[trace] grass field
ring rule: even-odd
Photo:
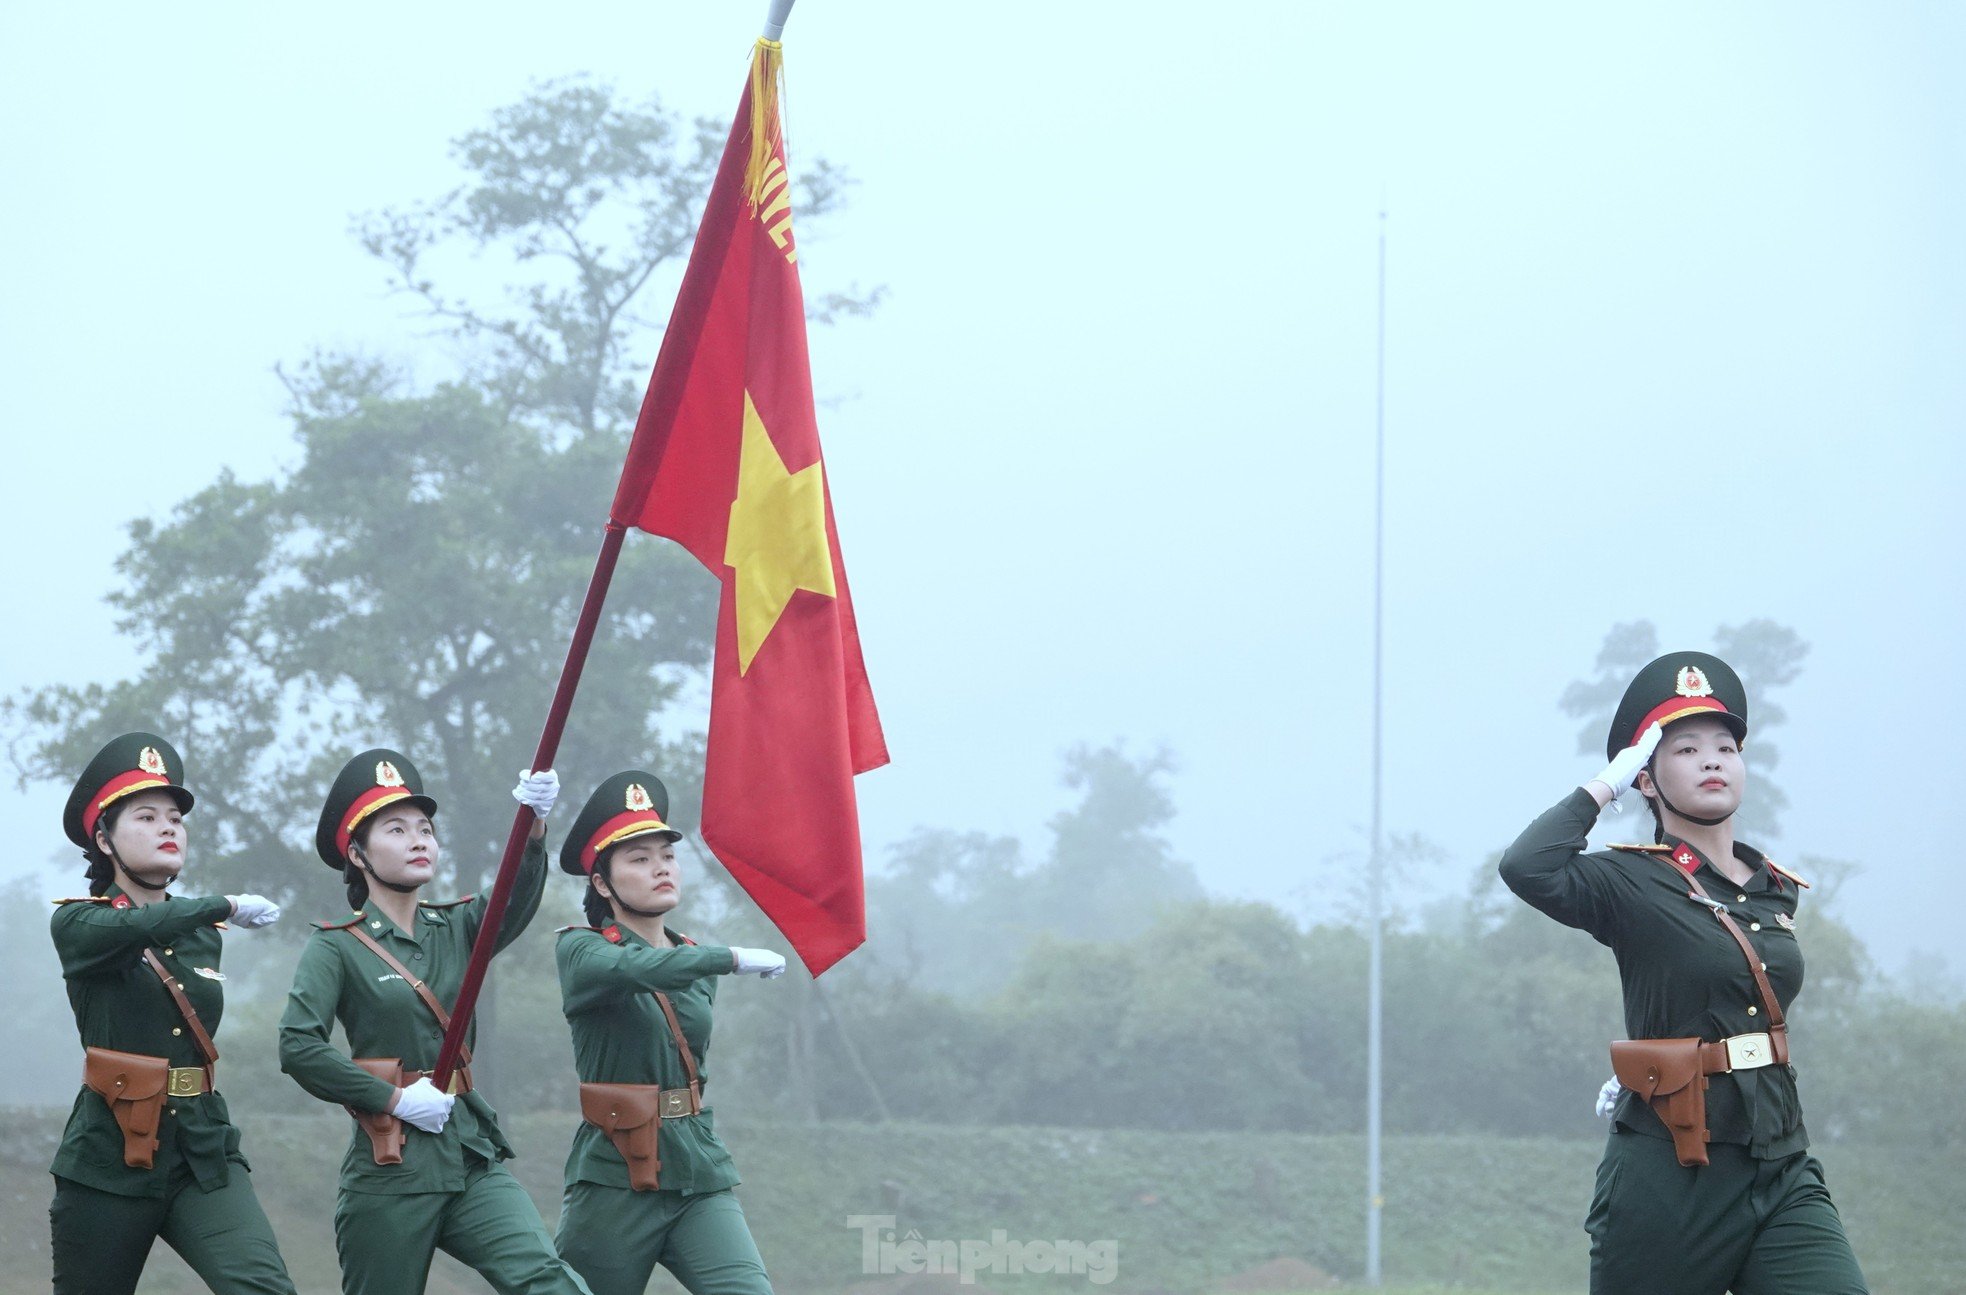
[[[787,1295],[948,1295],[1076,1292],[1151,1295],[1215,1290],[1280,1295],[1292,1273],[1307,1293],[1327,1274],[1355,1284],[1363,1267],[1362,1140],[1307,1136],[823,1124],[726,1124],[721,1128],[747,1181],[739,1193],[779,1290]],[[1386,1139],[1384,1257],[1389,1295],[1531,1295],[1583,1289],[1587,1249],[1580,1223],[1599,1151],[1597,1143],[1432,1137]],[[1966,1200],[1966,1155],[1948,1148],[1826,1148],[1821,1156],[1876,1295],[1966,1295],[1966,1231],[1957,1223]],[[301,1292],[338,1291],[331,1227],[336,1174],[348,1125],[336,1112],[240,1116],[255,1180]],[[1112,1280],[983,1270],[966,1286],[957,1277],[869,1273],[855,1216],[894,1216],[893,1238],[934,1242],[988,1241],[1116,1244]],[[47,1289],[48,1164],[63,1111],[0,1111],[0,1236],[0,1293]],[[506,1122],[522,1158],[512,1165],[551,1223],[557,1215],[561,1156],[575,1123],[572,1115],[521,1115]],[[143,1281],[146,1295],[202,1292],[202,1285],[160,1246]],[[489,1289],[475,1276],[440,1256],[430,1295],[464,1295]],[[679,1290],[663,1276],[651,1290]]]

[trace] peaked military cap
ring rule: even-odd
[[[1737,743],[1744,743],[1747,731],[1747,706],[1744,686],[1735,671],[1719,658],[1700,652],[1667,653],[1645,666],[1628,686],[1614,716],[1607,739],[1607,759],[1633,745],[1654,722],[1663,726],[1696,714],[1718,717],[1733,733]]]
[[[86,766],[67,800],[63,815],[63,829],[70,840],[83,849],[93,849],[93,831],[105,808],[119,800],[141,791],[167,790],[182,813],[191,811],[196,800],[183,785],[183,765],[178,753],[168,741],[154,734],[140,731],[123,734],[109,741]]]
[[[346,864],[349,844],[356,827],[386,805],[407,801],[434,818],[437,808],[436,801],[423,794],[422,780],[414,764],[403,754],[386,748],[373,748],[354,757],[345,764],[332,785],[318,825],[315,840],[317,854],[330,866],[340,871]]]
[[[577,876],[590,876],[601,851],[617,843],[645,835],[659,834],[669,841],[679,840],[682,834],[666,822],[669,805],[668,793],[661,781],[643,770],[628,770],[616,774],[604,781],[586,801],[561,849],[560,865],[564,871]]]

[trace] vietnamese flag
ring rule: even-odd
[[[610,520],[677,540],[721,580],[702,820],[704,841],[818,975],[865,941],[865,918],[854,775],[887,763],[888,755],[861,654],[816,425],[778,95],[780,44],[761,39],[636,427]]]

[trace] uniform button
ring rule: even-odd
[[[1758,1015],[1758,1008],[1751,1004],[1747,1009],[1747,1014],[1751,1016]]]
[[[421,961],[423,958],[423,954],[419,951],[412,953],[412,961]]]
[[[173,1036],[180,1036],[182,1033],[182,1029],[178,1027],[173,1027],[172,1032]]]
[[[165,956],[174,956],[174,950],[168,948],[164,950]]]
[[[1737,897],[1737,902],[1746,902],[1747,898],[1746,894],[1739,894]]]
[[[168,1108],[168,1114],[175,1116],[177,1113],[176,1108]]]
[[[379,920],[376,920],[371,922],[372,929],[379,929],[382,924]]]
[[[1759,931],[1762,925],[1758,922],[1752,922],[1749,927],[1753,931]]]

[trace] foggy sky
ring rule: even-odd
[[[1774,857],[1836,856],[1866,866],[1835,901],[1887,964],[1959,943],[1946,909],[1966,698],[1959,676],[1966,177],[1966,12],[1944,4],[1545,6],[1347,4],[871,6],[802,0],[785,35],[791,161],[824,154],[857,176],[846,211],[800,239],[807,292],[886,284],[879,314],[813,334],[815,381],[842,544],[895,765],[858,780],[871,862],[918,824],[1042,837],[1066,747],[1115,739],[1177,753],[1175,844],[1212,889],[1327,917],[1363,853],[1369,807],[1375,302],[1381,201],[1388,208],[1385,824],[1438,842],[1450,859],[1394,881],[1402,906],[1452,891],[1538,811],[1596,771],[1555,702],[1617,620],[1653,619],[1666,647],[1708,648],[1716,625],[1769,616],[1813,645],[1788,707],[1780,781],[1793,800]],[[329,9],[14,6],[0,21],[1,246],[0,375],[16,489],[1,521],[12,625],[0,641],[0,680],[13,687],[119,678],[137,666],[102,602],[130,517],[159,517],[226,467],[257,479],[296,459],[272,366],[325,346],[401,357],[435,380],[458,361],[394,300],[346,231],[353,212],[435,198],[458,181],[444,145],[541,79],[585,71],[727,122],[765,4],[585,5],[553,16],[513,4],[392,6],[357,0]],[[0,797],[18,868],[71,855],[56,826],[64,786]],[[642,306],[665,318],[673,275]]]

